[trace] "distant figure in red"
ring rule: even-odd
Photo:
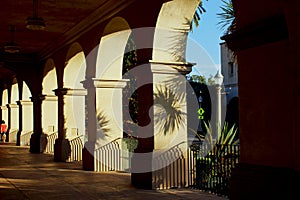
[[[2,120],[1,123],[1,139],[4,143],[6,139],[7,128],[7,125],[6,125],[4,120]]]

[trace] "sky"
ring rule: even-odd
[[[199,27],[194,27],[192,32],[189,33],[187,48],[187,54],[186,54],[188,62],[196,63],[191,74],[203,75],[208,78],[211,75],[215,75],[220,66],[221,61],[220,54],[220,43],[224,42],[220,38],[224,33],[217,24],[220,20],[216,14],[221,12],[220,6],[222,5],[222,0],[203,0],[203,6],[206,10],[206,12],[200,15],[201,18]]]

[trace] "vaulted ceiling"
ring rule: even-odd
[[[104,18],[104,16],[113,11],[117,12],[119,10],[131,1],[117,0],[119,1],[103,0],[38,0],[38,17],[42,17],[45,21],[47,27],[43,30],[28,30],[26,27],[26,18],[33,15],[33,0],[1,0],[0,7],[0,79],[10,75],[7,70],[3,68],[6,62],[11,61],[17,62],[23,59],[30,59],[33,57],[38,57],[42,58],[47,56],[56,48],[66,42],[78,33],[82,32],[82,29],[87,27],[91,24],[96,22],[95,16],[99,19],[100,17]],[[20,46],[20,53],[8,53],[4,52],[4,46],[12,40],[12,32],[10,31],[13,26],[14,28],[14,42]]]

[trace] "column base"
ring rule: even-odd
[[[152,189],[152,172],[148,172],[144,173],[132,173],[131,176],[131,182],[132,186],[137,187],[135,188],[150,190]]]
[[[300,172],[295,172],[293,169],[274,167],[257,165],[243,164],[242,163],[233,170],[232,175],[230,182],[230,196],[229,196],[231,200],[236,200],[271,199],[299,199],[300,195],[296,189],[299,188],[299,182],[295,181],[300,179]]]
[[[68,139],[61,139],[59,138],[55,140],[54,149],[54,161],[59,162],[66,162],[69,157],[71,153],[71,147]]]
[[[43,153],[46,147],[47,142],[47,138],[45,134],[38,133],[34,133],[31,135],[30,142],[30,152],[33,153]]]
[[[152,155],[150,152],[148,155],[148,153],[143,156],[139,156],[135,154],[133,154],[131,161],[131,182],[132,186],[133,186],[140,189],[153,189],[152,184]]]
[[[83,161],[83,170],[90,171],[94,171],[94,154],[95,146],[95,142],[86,142],[82,151]]]

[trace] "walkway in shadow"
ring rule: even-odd
[[[28,147],[17,147],[12,144],[6,144],[0,143],[0,200],[17,199],[47,200],[58,199],[66,200],[67,199],[78,200],[82,199],[87,200],[101,199],[110,200],[151,200],[155,199],[164,200],[170,199],[175,200],[179,199],[192,200],[221,200],[226,198],[220,197],[196,190],[186,189],[162,190],[142,190],[131,187],[130,182],[130,174],[124,173],[114,173],[116,172],[103,173],[89,172],[81,170],[81,163],[71,163],[53,162],[53,155],[41,154],[31,154]]]

